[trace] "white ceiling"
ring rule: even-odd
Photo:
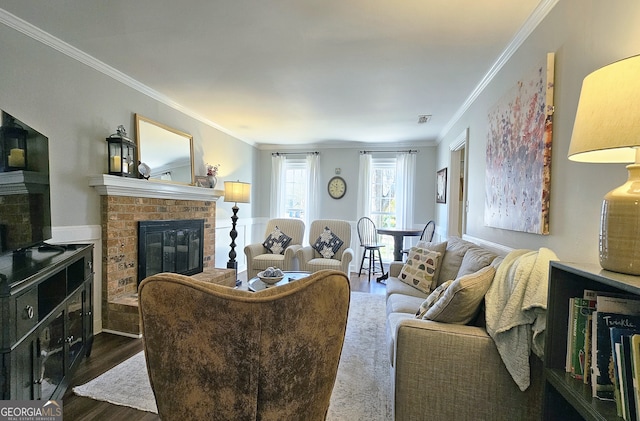
[[[22,24],[21,19],[122,73],[147,90],[158,94],[180,109],[244,141],[265,148],[275,145],[332,145],[337,143],[380,144],[418,144],[435,142],[511,43],[537,7],[549,1],[531,0],[260,0],[108,0],[0,0],[0,12]],[[419,114],[432,114],[428,124],[417,124]]]

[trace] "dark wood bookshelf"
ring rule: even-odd
[[[623,420],[617,415],[615,402],[602,400],[592,397],[591,385],[573,378],[565,369],[567,342],[569,299],[573,297],[582,297],[585,289],[600,291],[640,295],[640,277],[617,273],[604,270],[599,265],[556,262],[551,262],[550,266],[544,364],[545,383],[544,398],[544,420]]]

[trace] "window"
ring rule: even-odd
[[[302,159],[286,159],[285,178],[285,217],[298,218],[304,220],[307,213],[307,202],[306,204],[307,192],[308,170],[306,160]]]
[[[376,159],[375,157],[371,162],[370,179],[371,183],[370,198],[370,214],[377,227],[396,227],[396,158]],[[384,261],[393,261],[393,240],[392,236],[382,235],[379,241],[387,246],[381,249],[382,256]]]

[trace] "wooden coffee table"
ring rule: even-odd
[[[248,282],[248,290],[255,292],[263,290],[272,287],[276,286],[283,285],[292,281],[304,278],[311,274],[308,272],[296,271],[285,271],[283,279],[274,284],[270,285],[265,283],[257,277],[252,278]]]

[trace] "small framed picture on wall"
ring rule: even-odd
[[[436,203],[446,203],[447,178],[447,168],[444,168],[438,171],[437,170],[437,175],[436,179],[437,183],[436,188]]]

